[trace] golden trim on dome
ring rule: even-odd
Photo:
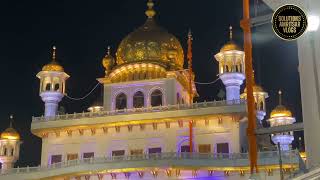
[[[154,4],[152,0],[149,0],[147,3],[148,8],[145,12],[146,16],[149,18],[153,18],[154,17],[156,13],[154,9],[153,8]]]
[[[51,71],[64,72],[64,68],[56,61],[56,47],[54,46],[53,45],[52,61],[50,63],[43,66],[42,71]]]
[[[154,63],[150,62],[151,63],[145,62],[140,62],[135,63],[131,63],[125,64],[118,66],[114,69],[112,71],[108,76],[109,82],[112,83],[124,82],[140,80],[152,79],[165,78],[166,76],[166,71],[164,67],[159,64]]]

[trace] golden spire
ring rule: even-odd
[[[60,65],[59,64],[56,60],[56,46],[53,46],[52,49],[52,60],[48,65],[47,63],[44,67],[43,65],[42,71],[53,71],[64,72],[64,70],[62,66]]]
[[[147,4],[148,8],[145,12],[146,16],[149,18],[153,18],[153,17],[156,13],[154,9],[153,8],[154,4],[152,0],[148,0]]]
[[[187,57],[188,61],[192,61],[192,39],[193,41],[191,29],[189,29],[188,34],[188,42],[187,40],[188,46],[188,50]]]
[[[282,103],[282,91],[280,90],[278,91],[279,97],[279,105],[283,104]]]
[[[107,48],[107,55],[110,55],[111,54],[111,50],[109,49],[111,49],[109,45]]]
[[[229,29],[229,38],[231,42],[233,37],[232,27],[230,24]]]
[[[233,30],[232,26],[229,26],[229,40],[220,50],[220,52],[223,52],[233,50],[242,51],[242,50],[233,40],[233,33],[232,29]]]
[[[252,77],[253,81],[253,85],[255,85],[255,78],[254,69],[253,71],[252,75],[253,73]]]
[[[12,128],[13,126],[13,115],[11,113],[10,117],[10,121],[9,128]]]
[[[53,49],[52,56],[52,61],[56,61],[56,46],[52,46],[54,47],[51,49]]]

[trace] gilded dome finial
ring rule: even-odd
[[[108,74],[111,68],[114,66],[115,62],[115,61],[112,55],[111,54],[111,49],[109,45],[107,48],[107,53],[104,58],[103,57],[102,63],[105,68],[106,75],[107,74]]]
[[[279,105],[283,104],[282,103],[282,91],[280,90],[278,91],[279,97]]]
[[[232,26],[230,24],[229,29],[229,37],[230,41],[231,41],[233,37]]]
[[[56,46],[53,46],[52,50],[53,48],[52,56],[52,60],[55,61],[56,61]]]
[[[188,34],[188,39],[187,44],[188,42],[188,47],[187,58],[189,62],[188,65],[189,63],[191,67],[191,62],[190,62],[192,59],[192,39],[193,41],[191,29],[189,29]]]
[[[220,52],[230,51],[233,50],[242,51],[242,47],[241,49],[240,46],[237,45],[233,40],[233,27],[231,26],[229,26],[229,40],[220,50]]]
[[[109,45],[107,48],[107,55],[110,55],[111,53],[111,49]]]
[[[11,113],[10,118],[10,122],[9,127],[12,128],[13,126],[13,115]]]
[[[56,61],[56,46],[53,46],[52,49],[52,59],[50,63],[45,65],[46,66],[43,66],[42,70],[45,71],[53,71],[64,72],[64,70],[62,66]]]
[[[253,85],[255,85],[255,73],[254,75],[255,71],[253,69],[252,77],[253,81]]]
[[[149,18],[153,18],[153,17],[156,13],[154,9],[153,8],[154,4],[152,0],[148,0],[147,4],[148,8],[145,12],[146,16]]]

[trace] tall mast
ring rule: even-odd
[[[188,35],[188,42],[187,40],[188,45],[188,49],[187,56],[188,63],[189,81],[189,100],[189,105],[192,105],[193,101],[193,97],[192,82],[192,39],[193,41],[192,36],[191,30],[189,30]],[[193,122],[191,119],[189,122],[189,144],[190,152],[193,152]]]
[[[247,98],[248,120],[247,137],[248,135],[249,148],[250,170],[251,174],[255,173],[254,172],[254,168],[258,173],[257,160],[257,142],[255,133],[256,125],[256,121],[253,92],[253,80],[252,75],[253,77],[252,58],[252,39],[251,35],[250,12],[250,5],[249,0],[243,0],[243,18],[240,23],[244,33],[244,40],[245,62],[245,70],[246,80]]]

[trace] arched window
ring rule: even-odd
[[[7,154],[7,148],[4,148],[4,152],[3,153],[5,157]]]
[[[11,156],[15,155],[14,154],[14,149],[12,147],[11,152]]]
[[[59,84],[57,82],[54,87],[54,90],[57,91],[59,90]]]
[[[153,91],[151,95],[151,106],[158,106],[162,105],[162,95],[163,95],[161,91],[157,89],[158,90]]]
[[[47,83],[45,89],[46,91],[50,91],[51,87],[51,83]]]
[[[144,107],[144,94],[140,91],[139,91],[135,93],[133,97],[133,107],[135,108],[139,108]]]
[[[116,109],[118,109],[118,110],[127,108],[127,98],[125,94],[123,93],[121,93],[117,95],[116,98]]]

